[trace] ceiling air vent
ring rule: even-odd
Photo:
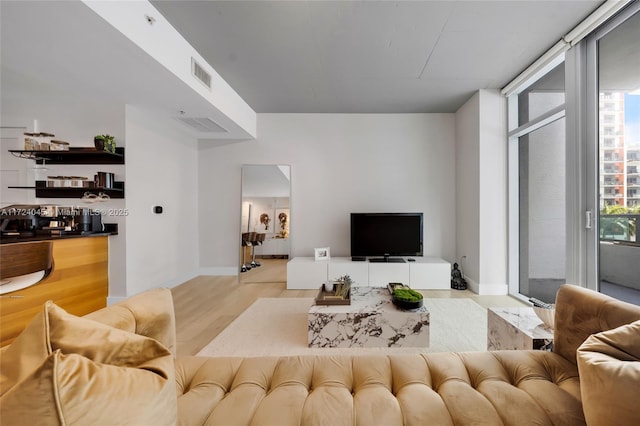
[[[191,61],[191,66],[192,74],[197,79],[209,89],[211,89],[211,76],[192,56]]]
[[[221,126],[211,119],[206,117],[202,118],[186,117],[176,117],[176,119],[198,132],[203,132],[207,133],[214,132],[223,133],[221,132],[227,133],[227,130]]]

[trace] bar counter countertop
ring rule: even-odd
[[[102,232],[86,233],[82,233],[75,231],[70,231],[59,234],[50,234],[46,233],[33,235],[0,235],[0,245],[3,244],[17,243],[41,241],[54,240],[59,240],[77,238],[108,236],[118,235],[118,228],[117,224],[105,224],[105,230]]]

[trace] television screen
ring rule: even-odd
[[[423,256],[423,213],[351,213],[351,256]]]

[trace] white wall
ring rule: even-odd
[[[508,251],[507,249],[508,233],[507,221],[508,213],[507,196],[508,192],[507,185],[507,120],[506,99],[495,90],[480,90],[480,127],[479,131],[481,145],[479,158],[480,170],[479,222],[480,240],[479,254],[481,290],[482,294],[507,294]]]
[[[506,182],[500,167],[502,132],[501,101],[494,92],[480,91],[455,114],[258,114],[259,139],[222,146],[212,146],[188,137],[172,123],[164,122],[139,108],[103,105],[48,105],[42,102],[2,109],[3,125],[32,125],[33,118],[38,118],[40,128],[76,145],[90,145],[94,134],[108,132],[127,148],[124,170],[115,174],[126,178],[126,200],[114,200],[115,207],[125,207],[129,214],[126,218],[109,218],[120,222],[121,235],[111,238],[110,295],[112,300],[132,295],[153,287],[175,285],[201,273],[236,274],[238,269],[241,211],[241,164],[288,164],[292,166],[291,229],[291,256],[312,256],[314,247],[330,246],[333,256],[349,256],[349,213],[356,211],[421,211],[425,213],[424,252],[454,262],[466,255],[465,272],[472,283],[495,285],[506,269],[506,256],[503,264],[501,227],[499,211]],[[158,216],[151,212],[152,205],[162,205],[166,212]],[[486,250],[487,258],[480,259],[481,250]]]
[[[155,287],[172,287],[197,275],[199,259],[198,250],[199,231],[198,216],[197,142],[183,133],[174,123],[161,121],[149,113],[133,106],[126,106],[126,136],[128,141],[126,163],[127,176],[126,193],[128,210],[126,240],[126,295],[130,296]],[[163,206],[163,214],[154,214],[152,206]]]
[[[456,225],[457,229],[456,248],[456,259],[462,265],[465,276],[471,289],[478,294],[507,294],[507,189],[506,100],[495,90],[481,90],[456,112]],[[463,256],[467,256],[463,262],[459,261]]]
[[[387,212],[424,212],[424,254],[452,261],[455,255],[455,163],[454,159],[455,135],[454,114],[258,114],[258,138],[253,141],[215,147],[201,143],[199,148],[200,220],[202,232],[200,240],[201,266],[206,273],[237,273],[240,238],[239,234],[241,213],[240,178],[242,164],[291,164],[291,256],[312,256],[314,247],[330,247],[332,256],[350,256],[349,213],[358,211]]]
[[[480,231],[480,221],[478,209],[480,204],[480,164],[478,160],[480,155],[480,96],[477,92],[473,97],[462,106],[456,113],[456,146],[455,153],[456,185],[455,189],[456,199],[456,252],[455,261],[461,264],[465,276],[471,287],[479,282],[480,272],[480,255],[479,251]],[[462,256],[466,256],[465,261],[461,260]]]

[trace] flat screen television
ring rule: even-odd
[[[389,256],[423,256],[423,213],[351,213],[351,257],[383,256],[388,261]]]

